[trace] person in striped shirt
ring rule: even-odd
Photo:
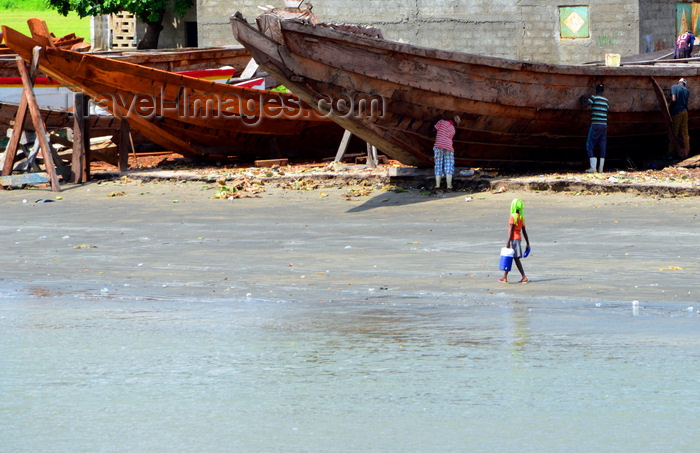
[[[454,170],[454,155],[453,138],[456,132],[455,126],[461,121],[458,115],[451,120],[440,119],[434,126],[437,132],[433,149],[434,153],[435,174],[436,182],[436,189],[439,189],[443,174],[446,178],[447,189],[450,190],[453,188],[452,182]]]
[[[600,84],[596,86],[596,94],[589,98],[587,102],[591,105],[592,111],[591,124],[589,130],[586,145],[587,152],[590,163],[590,168],[585,171],[591,173],[598,171],[603,173],[606,154],[607,142],[607,115],[609,108],[609,100],[602,96],[604,90],[604,86]],[[600,157],[599,162],[595,157],[594,153],[596,146],[600,149]]]

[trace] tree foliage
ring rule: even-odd
[[[172,3],[174,12],[182,17],[194,4],[194,0],[47,0],[48,4],[65,16],[71,11],[75,12],[81,17],[96,16],[106,14],[111,14],[122,11],[133,13],[141,20],[145,23],[156,23],[162,21],[162,15],[168,5]]]
[[[159,35],[163,28],[162,23],[163,17],[168,5],[173,4],[173,11],[181,17],[194,5],[194,0],[47,0],[47,4],[65,16],[72,10],[82,17],[96,16],[116,13],[122,11],[131,13],[146,24],[146,32],[138,46],[139,49],[146,49],[157,48]]]

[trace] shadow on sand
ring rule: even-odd
[[[347,213],[356,213],[389,206],[404,206],[435,201],[440,199],[455,198],[469,196],[469,192],[461,191],[450,192],[419,190],[408,190],[399,192],[391,191],[385,192],[371,198],[365,202],[348,210]]]

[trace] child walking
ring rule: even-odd
[[[526,283],[529,281],[524,272],[521,261],[523,253],[521,242],[523,236],[526,241],[526,251],[530,249],[529,239],[526,231],[523,214],[523,209],[524,205],[522,199],[513,199],[511,203],[511,208],[509,220],[507,247],[513,249],[514,253],[513,257],[516,265],[522,277],[519,283]],[[505,271],[503,277],[499,279],[499,282],[507,283],[508,271]]]

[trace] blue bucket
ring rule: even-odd
[[[512,267],[514,252],[514,250],[510,248],[502,248],[501,251],[499,270],[504,271],[510,271]]]

